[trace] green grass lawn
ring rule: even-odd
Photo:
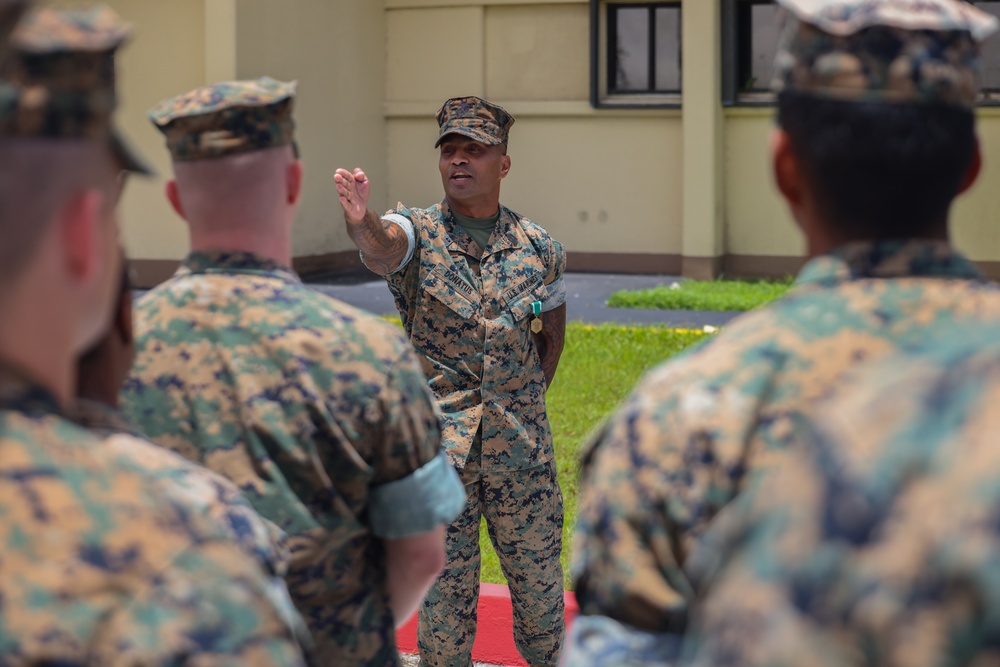
[[[620,291],[612,295],[607,302],[609,306],[619,308],[666,309],[675,310],[747,311],[767,303],[785,294],[792,285],[792,277],[781,281],[749,281],[727,280],[701,281],[685,280],[669,285],[642,290]]]
[[[568,570],[571,542],[571,532],[576,516],[578,453],[587,436],[599,423],[628,393],[643,373],[661,361],[705,337],[704,333],[652,327],[624,327],[620,325],[587,325],[570,322],[567,327],[566,343],[556,378],[547,398],[548,413],[553,430],[560,483],[565,501],[566,516],[564,532],[563,565],[569,587]],[[483,523],[480,535],[482,554],[482,581],[490,583],[506,583]]]

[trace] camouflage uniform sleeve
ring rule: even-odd
[[[683,633],[694,588],[682,568],[691,543],[728,492],[716,486],[721,472],[710,429],[725,401],[707,391],[689,365],[675,361],[652,372],[639,385],[617,414],[596,434],[585,453],[575,539],[573,573],[582,615],[605,616],[643,631]]]
[[[170,665],[195,664],[208,667],[247,665],[299,666],[307,664],[289,619],[295,615],[286,593],[283,599],[264,579],[253,561],[222,540],[201,543],[179,554],[159,576],[106,620],[94,648],[93,664],[114,665]]]
[[[564,278],[567,264],[567,259],[564,246],[558,241],[554,239],[543,229],[535,223],[526,222],[525,229],[543,260],[546,268],[544,283],[547,288],[547,294],[542,306],[542,312],[548,312],[566,303],[566,290]]]
[[[456,472],[448,461],[441,445],[440,417],[426,381],[412,350],[408,344],[400,340],[400,353],[395,362],[391,364],[386,388],[381,397],[381,407],[374,459],[375,474],[370,517],[374,534],[384,538],[395,539],[427,532],[454,519],[464,506],[465,492]]]

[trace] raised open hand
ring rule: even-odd
[[[370,184],[364,171],[359,168],[355,168],[353,173],[341,168],[336,170],[334,178],[339,196],[339,200],[344,210],[346,219],[349,224],[361,224],[366,214],[368,201],[370,194]]]

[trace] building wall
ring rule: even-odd
[[[164,178],[170,171],[169,157],[161,135],[146,119],[146,111],[164,98],[201,85],[206,81],[206,68],[210,61],[206,40],[206,0],[172,0],[168,2],[149,2],[145,0],[110,0],[106,3],[135,26],[135,36],[120,52],[117,65],[121,103],[117,123],[137,149],[156,169],[158,177],[145,179],[133,177],[126,188],[121,209],[125,242],[131,257],[141,260],[176,260],[184,255],[187,245],[187,234],[183,222],[177,218],[163,194]],[[160,265],[157,277],[170,268]]]
[[[387,6],[388,71],[386,81],[390,196],[412,206],[427,206],[443,197],[434,144],[438,132],[433,114],[446,98],[462,95],[481,95],[506,107],[516,118],[509,147],[513,167],[501,193],[505,204],[543,225],[570,248],[573,268],[610,268],[611,255],[648,271],[677,272],[681,247],[681,126],[679,110],[594,110],[589,103],[589,4],[582,2],[465,2],[389,0]]]
[[[737,273],[780,275],[797,271],[800,257],[805,253],[804,241],[773,183],[769,158],[768,140],[773,128],[773,108],[746,108],[742,109],[729,109],[725,115],[725,250],[731,261],[725,268]]]
[[[357,253],[350,250],[331,176],[337,166],[364,166],[373,179],[373,205],[383,208],[387,201],[386,148],[383,85],[385,78],[385,11],[376,0],[333,2],[325,0],[172,0],[163,3],[146,0],[109,0],[108,4],[135,26],[135,38],[119,55],[121,107],[118,120],[137,148],[154,164],[159,174],[151,179],[132,179],[123,201],[122,214],[125,238],[130,256],[135,260],[143,284],[155,283],[169,275],[188,248],[186,228],[163,197],[163,186],[172,170],[161,136],[145,118],[146,111],[162,99],[210,82],[268,75],[285,80],[298,79],[297,136],[306,169],[303,197],[296,223],[293,249],[298,267],[304,271],[358,266]]]
[[[992,277],[1000,277],[1000,178],[1000,109],[990,108],[980,108],[978,115],[978,129],[983,160],[983,168],[977,181],[965,195],[959,198],[954,210],[952,229],[956,244],[974,260],[980,263]]]
[[[385,78],[384,11],[378,2],[364,1],[331,2],[327,0],[238,0],[236,17],[237,53],[236,78],[245,79],[266,75],[299,82],[295,113],[297,124],[296,135],[306,174],[294,235],[293,251],[304,268],[327,268],[355,258],[357,253],[341,256],[350,246],[332,176],[336,168],[362,166],[372,180],[372,205],[381,208],[386,202],[385,118],[381,111],[383,104],[382,83]]]
[[[470,94],[485,96],[507,107],[517,118],[509,144],[513,167],[503,189],[503,202],[547,227],[570,248],[572,268],[707,275],[719,273],[786,274],[800,266],[804,244],[771,181],[766,148],[774,111],[767,108],[722,108],[719,104],[719,3],[683,0],[683,109],[593,109],[589,102],[589,2],[575,0],[173,0],[107,0],[112,7],[136,25],[136,38],[120,55],[121,126],[158,169],[160,177],[130,183],[122,208],[126,241],[148,284],[168,275],[187,248],[186,231],[161,194],[170,163],[161,138],[145,119],[145,111],[163,98],[211,81],[268,75],[299,81],[298,139],[308,175],[293,244],[298,266],[304,270],[357,268],[357,255],[344,231],[331,175],[336,166],[365,167],[373,184],[372,207],[384,210],[400,200],[411,206],[427,206],[443,196],[437,167],[435,111],[447,97]],[[1000,173],[1000,109],[979,109],[984,165],[980,181],[956,206],[953,226],[958,245],[1000,276],[1000,237],[991,221],[1000,207],[1000,189],[989,185]]]

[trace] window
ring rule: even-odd
[[[981,45],[982,83],[982,102],[1000,103],[1000,43],[996,37],[991,37]],[[974,2],[978,8],[1000,18],[1000,1]]]
[[[592,103],[597,107],[618,106],[673,106],[680,104],[681,84],[681,8],[678,2],[618,2],[611,0],[591,0],[592,44]]]
[[[727,104],[773,103],[774,99],[771,87],[780,28],[778,20],[779,7],[771,0],[726,0],[723,6],[724,82],[723,100]]]

